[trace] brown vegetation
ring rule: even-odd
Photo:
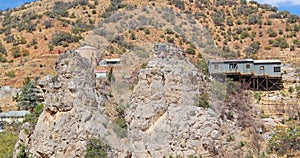
[[[107,19],[113,14],[119,11],[141,7],[146,13],[150,7],[155,7],[159,8],[163,7],[171,9],[176,13],[183,13],[187,15],[189,20],[187,22],[191,24],[200,24],[207,29],[212,36],[213,42],[219,49],[218,53],[214,50],[206,49],[202,50],[189,44],[190,41],[183,38],[177,28],[170,27],[169,30],[163,31],[160,27],[140,28],[130,29],[133,31],[124,30],[119,34],[128,37],[129,43],[118,48],[110,49],[110,53],[123,53],[127,51],[122,47],[136,45],[138,41],[151,43],[164,42],[173,42],[183,47],[189,56],[195,57],[194,63],[198,62],[196,54],[203,51],[209,55],[215,55],[227,58],[247,57],[256,58],[278,58],[289,63],[299,63],[299,59],[296,55],[300,48],[300,43],[298,39],[300,28],[299,17],[284,11],[277,11],[277,8],[267,5],[261,5],[254,1],[249,2],[243,1],[219,1],[203,0],[195,2],[178,0],[162,1],[140,1],[130,0],[126,1],[116,0],[100,0],[56,1],[57,2],[40,0],[36,2],[26,4],[18,8],[1,12],[1,17],[0,36],[1,42],[0,49],[1,73],[0,75],[1,85],[21,86],[13,83],[20,83],[25,76],[34,77],[41,76],[45,74],[53,73],[52,68],[55,62],[42,59],[46,56],[52,58],[56,58],[56,54],[61,53],[68,49],[74,49],[79,46],[78,41],[85,38],[89,31],[100,26],[98,25]],[[8,78],[5,74],[13,68],[15,72],[15,78]],[[168,16],[162,15],[162,17],[172,24],[172,16]],[[40,69],[35,69],[35,67],[24,64],[24,60],[30,65],[42,65]],[[180,25],[179,28],[184,30],[184,25]],[[111,41],[113,48],[116,43]],[[162,13],[168,13],[167,10]],[[182,42],[187,43],[182,45]]]

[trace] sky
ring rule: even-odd
[[[286,10],[293,14],[300,16],[300,0],[256,0],[256,1],[261,3],[262,4],[270,4],[270,5],[278,7],[279,10],[281,11]],[[0,0],[0,10],[3,10],[9,8],[13,8],[17,6],[19,6],[26,2],[31,2],[35,0]]]
[[[19,6],[20,6],[25,3],[28,2],[32,2],[35,0],[0,0],[0,10],[4,10],[8,8],[13,8]]]
[[[258,2],[262,4],[270,4],[270,5],[278,7],[278,8],[280,11],[284,11],[284,10],[288,11],[293,14],[295,14],[299,16],[300,16],[300,0],[255,0]]]

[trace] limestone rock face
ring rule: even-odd
[[[103,107],[100,107],[97,101],[97,96],[95,92],[96,85],[93,70],[88,62],[77,53],[72,51],[69,51],[58,58],[56,66],[57,75],[46,77],[39,83],[45,94],[45,108],[40,116],[37,124],[33,132],[27,140],[23,133],[18,141],[27,144],[30,153],[35,157],[83,157],[86,149],[86,141],[89,137],[99,133],[92,130],[104,131],[102,132],[105,133],[104,128],[101,123],[107,119],[102,115]],[[95,122],[99,123],[95,128],[94,126]]]
[[[130,107],[129,107],[126,119],[129,126],[129,136],[133,146],[132,148],[134,157],[144,157],[148,156],[155,157],[159,157],[171,155],[201,155],[209,154],[213,148],[217,147],[221,134],[220,130],[220,124],[214,112],[197,106],[196,105],[197,96],[203,92],[199,85],[203,84],[202,76],[192,64],[178,58],[174,57],[172,58],[156,58],[147,63],[152,67],[140,71],[139,76],[139,81],[134,90]]]
[[[240,150],[240,143],[249,135],[241,136],[235,141],[227,141],[226,138],[232,138],[241,131],[234,121],[224,119],[222,115],[223,107],[214,105],[209,108],[198,107],[199,95],[207,91],[202,74],[198,72],[197,68],[183,57],[181,50],[173,49],[171,54],[159,53],[148,63],[147,68],[140,70],[138,74],[138,81],[133,90],[128,107],[124,113],[126,124],[126,128],[117,127],[113,119],[107,111],[111,108],[119,108],[106,105],[117,105],[109,91],[109,83],[99,83],[95,79],[92,67],[87,60],[74,51],[70,51],[60,56],[56,64],[57,75],[44,77],[39,83],[45,97],[45,107],[33,131],[28,134],[32,127],[28,124],[24,124],[16,148],[23,144],[29,149],[30,154],[34,157],[55,158],[84,157],[86,152],[88,138],[97,138],[111,146],[108,157],[124,158],[159,157],[180,156],[187,157],[191,155],[207,157],[230,157],[234,155],[242,155],[247,152]],[[13,156],[16,157],[17,150]]]

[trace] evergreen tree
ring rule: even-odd
[[[36,94],[40,93],[40,91],[36,86],[36,82],[32,81],[31,81],[29,77],[26,77],[23,82],[23,86],[21,88],[21,92],[16,95],[14,99],[18,104],[18,107],[23,110],[27,110],[32,109],[30,110],[34,109],[34,107],[38,105],[39,102],[38,102]]]
[[[113,74],[113,69],[111,68],[108,75],[108,81],[113,82],[115,81],[115,78]]]

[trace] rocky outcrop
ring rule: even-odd
[[[140,71],[139,76],[139,81],[135,88],[132,97],[132,101],[126,118],[129,126],[129,136],[133,146],[132,148],[134,157],[159,157],[171,155],[180,155],[184,156],[193,155],[210,155],[214,148],[218,148],[218,142],[221,138],[220,123],[214,111],[210,109],[209,110],[196,106],[197,97],[204,91],[198,86],[203,85],[202,76],[192,64],[187,61],[173,56],[169,58],[155,58],[148,63],[148,68]]]
[[[110,117],[116,114],[109,114],[109,110],[120,112],[113,96],[108,89],[109,84],[96,81],[91,66],[86,59],[81,57],[78,53],[71,51],[61,55],[57,61],[56,66],[57,75],[49,76],[40,81],[40,86],[44,92],[45,100],[45,107],[33,131],[31,126],[27,123],[23,125],[23,129],[20,134],[16,149],[22,144],[26,146],[33,157],[47,157],[51,158],[62,157],[85,157],[89,137],[99,139],[111,147],[107,157],[131,157],[135,158],[146,157],[156,157],[181,156],[186,157],[190,155],[209,157],[226,157],[226,153],[230,155],[243,155],[243,151],[238,149],[245,136],[241,136],[240,128],[235,123],[236,118],[233,113],[231,120],[225,119],[223,107],[213,105],[209,108],[198,107],[199,96],[207,90],[202,74],[198,72],[197,68],[185,59],[182,50],[173,47],[172,53],[154,53],[154,58],[148,62],[147,68],[140,70],[137,77],[138,81],[134,88],[129,105],[118,117]],[[126,123],[118,127],[116,121],[124,121],[124,116]],[[240,135],[236,142],[232,139],[234,135]]]
[[[101,106],[101,102],[104,102],[103,97],[97,97],[96,90],[96,84],[92,68],[90,64],[76,52],[70,51],[59,57],[56,64],[56,69],[57,75],[53,76],[49,76],[40,81],[40,85],[45,94],[45,106],[44,110],[40,116],[33,132],[28,137],[21,132],[20,139],[18,144],[25,143],[28,148],[30,153],[35,157],[83,157],[86,150],[86,142],[89,137],[101,137],[107,132],[101,123],[107,122],[104,113],[104,107]]]

